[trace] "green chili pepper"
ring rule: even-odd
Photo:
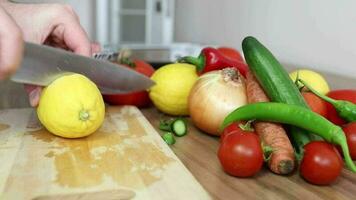
[[[304,81],[300,79],[297,80],[306,86],[311,92],[333,105],[340,116],[341,117],[349,122],[351,122],[356,121],[356,104],[353,104],[352,102],[341,100],[337,100],[333,99],[321,94],[311,87]]]
[[[258,103],[250,104],[240,107],[229,114],[224,120],[221,127],[221,130],[231,123],[235,121],[257,119],[255,120],[269,121],[283,123],[293,125],[304,129],[320,136],[327,141],[334,144],[340,145],[342,149],[346,164],[353,172],[356,172],[356,167],[351,158],[349,152],[347,144],[345,135],[340,127],[335,125],[323,117],[306,108],[300,106],[294,105],[290,105],[282,103],[268,102]]]

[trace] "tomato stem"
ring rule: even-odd
[[[254,120],[250,120],[248,121],[244,124],[240,123],[239,126],[242,130],[246,131],[250,131],[253,132],[254,130],[252,126],[253,125],[251,125]]]

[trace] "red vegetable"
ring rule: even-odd
[[[313,184],[320,185],[327,185],[335,181],[340,174],[343,167],[343,162],[341,157],[335,146],[326,142],[322,141],[315,141],[311,142],[304,146],[304,155],[300,167],[300,173],[303,178],[309,182]]]
[[[346,89],[344,90],[336,90],[330,91],[327,95],[327,96],[336,100],[345,100],[349,101],[353,103],[356,103],[356,90]],[[340,125],[348,123],[340,117],[335,109],[330,103],[326,103],[327,107],[327,118],[332,122],[335,124]]]
[[[353,160],[356,160],[356,122],[351,122],[343,127],[343,130],[345,134],[347,141],[347,142],[349,149],[350,154]]]
[[[133,105],[139,107],[144,107],[149,105],[150,101],[148,94],[146,91],[138,91],[140,92],[135,92],[127,94],[125,94],[103,95],[104,100],[108,103],[114,105]],[[133,61],[126,59],[120,61],[120,63],[129,68],[136,71],[149,77],[153,74],[155,70],[154,69],[151,65],[142,60],[135,59]]]
[[[187,56],[182,58],[177,61],[182,62],[183,62],[192,64],[196,66],[199,73],[202,74],[211,71],[223,69],[229,67],[235,68],[245,77],[246,77],[246,73],[248,69],[247,65],[244,62],[235,60],[236,59],[230,59],[226,57],[220,52],[216,49],[211,47],[207,47],[202,49],[200,55],[196,58],[197,57]]]
[[[316,95],[311,92],[302,92],[302,97],[303,95],[304,99],[308,105],[311,109],[313,111],[321,115],[321,116],[326,117],[327,115],[327,106],[326,102]]]
[[[244,62],[244,60],[239,51],[233,48],[229,47],[221,47],[217,48],[218,51],[226,57],[230,59],[235,60],[242,62]]]
[[[238,123],[232,123],[224,129],[222,134],[220,136],[220,142],[222,142],[226,136],[230,135],[230,134],[241,130]]]
[[[225,172],[233,176],[242,177],[249,177],[254,175],[259,172],[262,167],[263,163],[263,151],[260,142],[259,137],[253,132],[249,131],[245,131],[239,128],[229,133],[226,134],[219,148],[218,153],[218,157],[221,164]]]

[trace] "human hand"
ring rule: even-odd
[[[2,4],[5,8],[15,20],[23,32],[25,41],[34,42],[34,43],[43,44],[64,49],[85,56],[92,56],[92,49],[98,51],[98,45],[91,44],[86,33],[80,24],[78,17],[70,6],[59,4],[16,4],[6,2]],[[32,86],[26,85],[25,88],[28,93],[31,106],[36,106],[38,105],[42,88],[37,86]]]
[[[19,66],[22,59],[23,49],[23,45],[22,34],[20,29],[15,22],[0,5],[0,25],[1,23],[0,30],[0,80],[4,79],[16,70]]]

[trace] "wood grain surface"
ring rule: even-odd
[[[217,153],[219,145],[219,138],[208,135],[198,130],[188,119],[189,127],[189,131],[187,135],[181,138],[177,138],[177,142],[171,147],[174,152],[214,199],[221,200],[238,199],[283,200],[287,199],[289,200],[293,199],[304,200],[311,199],[315,200],[328,199],[333,200],[356,199],[356,175],[346,169],[342,171],[341,177],[333,184],[329,186],[315,186],[308,183],[300,177],[298,171],[294,172],[292,175],[286,176],[277,175],[268,170],[267,166],[253,178],[238,178],[230,176],[224,173],[217,158]],[[154,127],[158,128],[159,120],[164,115],[155,108],[147,108],[141,110]]]
[[[129,106],[123,107],[108,107],[107,109],[104,123],[100,129],[88,137],[77,139],[67,139],[54,136],[42,127],[36,117],[34,109],[29,108],[0,110],[0,199],[82,199],[185,199],[210,199],[208,194],[171,150],[137,108]]]

